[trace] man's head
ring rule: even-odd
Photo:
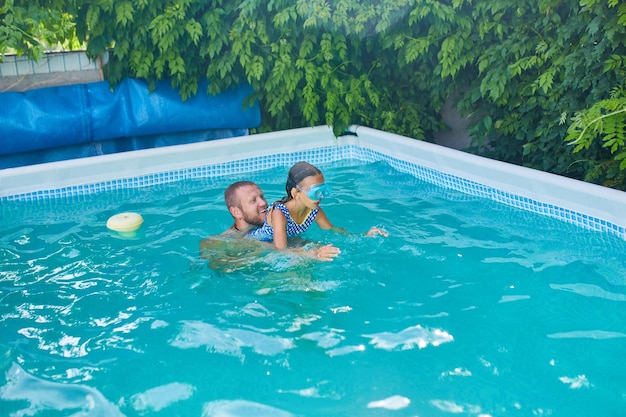
[[[254,182],[248,181],[240,181],[232,184],[225,190],[224,195],[226,205],[235,222],[235,227],[240,230],[251,226],[261,226],[265,219],[268,205],[260,188]]]

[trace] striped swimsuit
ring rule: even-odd
[[[287,226],[286,231],[288,237],[298,235],[307,230],[310,225],[314,222],[319,210],[317,208],[312,210],[301,224],[297,224],[292,218],[287,207],[282,203],[275,203],[272,208],[272,210],[279,209],[285,216],[287,220]],[[268,224],[266,219],[262,227],[251,232],[248,236],[261,241],[273,241],[274,232],[273,227]],[[268,212],[268,217],[271,215]]]

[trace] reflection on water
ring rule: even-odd
[[[119,417],[123,416],[118,407],[111,403],[97,390],[88,386],[84,385],[45,381],[28,373],[18,365],[14,363],[7,373],[5,386],[0,387],[0,398],[9,401],[25,401],[30,405],[25,409],[17,411],[13,415],[33,415],[50,410],[62,411],[70,414],[71,417],[89,416],[98,417]]]
[[[138,411],[145,411],[150,409],[158,412],[176,402],[185,400],[191,397],[196,389],[192,385],[175,382],[153,388],[141,393],[133,395],[130,400],[134,409]]]
[[[607,300],[622,301],[626,301],[626,294],[617,293],[605,290],[598,285],[578,283],[576,284],[550,284],[550,287],[556,290],[568,291],[571,292],[588,297],[596,297],[603,298]]]
[[[251,347],[256,354],[272,356],[295,347],[292,339],[266,335],[264,332],[276,332],[276,329],[268,329],[257,331],[252,331],[243,329],[231,328],[222,330],[208,323],[196,322],[183,322],[182,330],[178,336],[173,340],[171,345],[183,349],[196,348],[204,346],[211,352],[233,356],[244,359],[242,348],[247,347]]]
[[[367,408],[382,408],[392,410],[398,410],[406,407],[410,404],[410,400],[407,398],[399,395],[395,395],[381,400],[373,401],[367,404]]]
[[[235,400],[229,401],[221,400],[207,403],[203,408],[202,417],[244,417],[248,416],[263,417],[294,417],[294,414],[272,407],[262,404],[244,400]]]
[[[402,330],[396,333],[390,332],[384,332],[363,336],[371,339],[370,343],[374,345],[378,349],[393,350],[398,348],[403,350],[410,349],[416,346],[421,349],[431,345],[436,347],[443,343],[452,342],[454,339],[452,335],[447,332],[440,329],[425,329],[420,325],[416,325]]]

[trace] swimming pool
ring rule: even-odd
[[[95,171],[55,183],[46,166],[49,185],[30,188],[27,179],[36,172],[19,172],[3,190],[1,233],[2,314],[5,381],[0,385],[1,414],[74,415],[322,416],[385,415],[618,415],[626,403],[624,348],[626,249],[622,226],[609,208],[591,208],[592,213],[576,210],[576,197],[550,190],[552,200],[517,194],[446,172],[440,173],[386,154],[403,143],[377,143],[378,148],[355,146],[365,135],[339,143],[333,138],[301,141],[290,131],[278,143],[293,135],[292,152],[255,154],[252,143],[236,159],[218,147],[208,165],[175,166],[178,155],[168,158],[156,151],[156,163],[144,155],[117,162],[107,158],[103,166],[123,171],[103,178]],[[332,242],[344,250],[340,259],[331,264],[313,263],[265,250],[247,257],[247,246],[232,249],[242,262],[216,266],[199,256],[198,241],[230,224],[220,195],[227,184],[242,177],[259,182],[270,201],[281,196],[287,169],[294,159],[307,159],[322,168],[334,194],[323,203],[332,220],[356,233],[347,237],[313,230],[305,236],[309,242]],[[109,215],[125,210],[140,211],[147,220],[137,236],[125,239],[103,228]],[[359,237],[371,225],[383,226],[392,234],[388,239]],[[556,199],[568,200],[566,208],[553,204]],[[186,156],[204,161],[198,151]],[[64,174],[78,168],[73,161]],[[550,185],[531,184],[536,188],[550,189]]]

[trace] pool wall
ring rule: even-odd
[[[244,179],[246,173],[283,166],[288,166],[300,160],[306,160],[314,164],[320,164],[347,159],[367,161],[385,161],[400,171],[409,173],[428,182],[563,220],[587,229],[609,233],[626,240],[626,193],[608,188],[485,158],[437,145],[392,134],[361,126],[351,126],[351,134],[336,138],[329,127],[321,126],[203,142],[113,154],[0,170],[0,201],[17,200],[29,201],[53,198],[68,198],[108,190],[147,186],[186,179],[240,174]]]

